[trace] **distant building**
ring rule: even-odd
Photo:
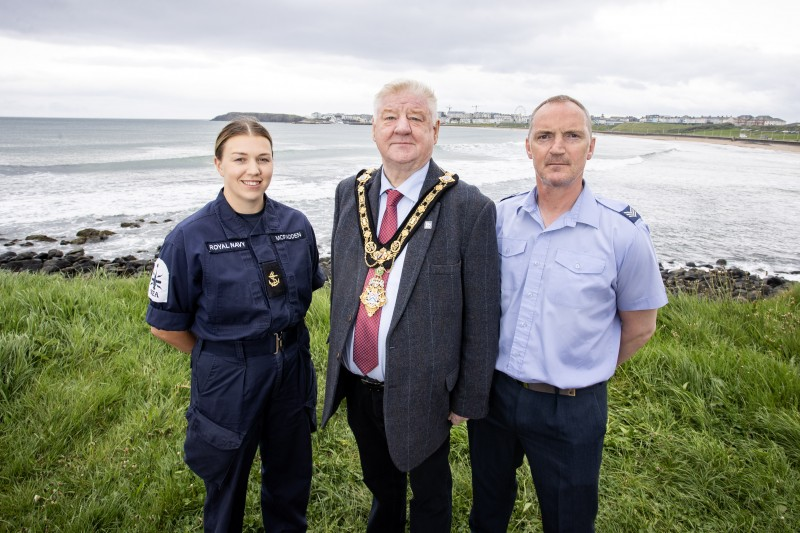
[[[779,119],[768,116],[762,115],[755,117],[751,115],[741,115],[735,118],[731,117],[731,122],[739,127],[745,126],[749,127],[754,126],[778,126],[787,124],[784,120]]]
[[[511,124],[516,123],[527,124],[528,120],[528,116],[521,116],[513,114],[489,112],[478,112],[448,111],[446,112],[441,112],[439,116],[443,124]]]
[[[598,116],[591,116],[592,123],[596,125],[615,125],[630,122],[638,122],[639,119],[629,116],[624,117],[618,116],[613,116],[607,117],[604,115]]]
[[[608,116],[603,115],[590,117],[594,125],[614,125],[632,122],[701,125],[729,123],[739,127],[766,126],[779,126],[787,124],[784,120],[764,115],[755,116],[750,115],[730,116],[667,116],[655,114],[651,114],[640,117],[626,116]],[[444,124],[529,124],[530,117],[524,113],[507,114],[483,111],[477,112],[451,111],[438,111],[437,118]],[[314,120],[334,123],[357,124],[372,124],[372,115],[364,114],[323,113],[315,112],[311,116]]]

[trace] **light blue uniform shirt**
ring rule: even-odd
[[[629,206],[618,201],[596,198],[584,182],[584,188],[572,208],[546,228],[537,204],[537,189],[498,202],[496,225],[501,266],[501,327],[497,369],[520,381],[546,383],[561,388],[582,388],[609,379],[615,371],[620,344],[621,326],[618,311],[658,309],[668,302],[647,226]]]
[[[386,339],[393,315],[405,258],[406,249],[405,246],[393,263],[385,288],[387,300],[385,305],[381,309],[381,313],[378,336],[378,366],[369,372],[368,376],[380,381],[384,381],[386,353]],[[383,172],[381,176],[379,216],[376,229],[378,233],[386,208],[388,195],[387,191],[391,189],[397,189],[403,196],[397,204],[397,217],[398,225],[402,223],[417,203],[429,168],[429,162],[413,174],[398,187],[393,187]],[[358,375],[362,374],[353,361],[353,331],[351,331],[347,344],[346,365],[349,371]]]

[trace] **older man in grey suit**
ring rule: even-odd
[[[499,271],[494,204],[475,188],[439,168],[431,158],[439,133],[435,96],[428,87],[416,81],[402,80],[388,84],[376,95],[372,134],[382,158],[381,168],[364,170],[337,186],[331,252],[332,287],[329,353],[323,423],[327,423],[343,398],[347,397],[347,417],[359,449],[364,481],[374,496],[366,531],[389,532],[405,531],[407,482],[414,495],[410,505],[410,531],[451,531],[452,480],[448,459],[450,426],[487,415],[489,390],[498,348],[499,316]]]

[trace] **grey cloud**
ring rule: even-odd
[[[7,3],[0,21],[0,35],[59,43],[120,46],[124,48],[178,46],[223,58],[227,55],[279,52],[369,67],[434,70],[457,65],[479,66],[480,75],[556,76],[565,87],[613,78],[626,90],[643,90],[652,85],[672,86],[695,79],[718,78],[723,85],[742,91],[763,89],[787,96],[785,103],[797,109],[794,96],[799,93],[796,55],[769,56],[752,49],[735,47],[735,39],[721,47],[687,47],[678,42],[660,52],[646,44],[622,47],[593,27],[594,16],[609,2],[584,0],[556,3],[525,1],[448,0],[432,2],[373,0],[340,0],[334,1],[286,0],[259,1],[231,0],[224,2],[207,0],[181,1],[145,0],[113,2],[106,0],[27,0]],[[654,41],[664,35],[654,31]],[[625,27],[610,30],[625,32]]]

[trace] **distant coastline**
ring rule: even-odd
[[[647,138],[657,140],[676,140],[714,144],[728,145],[751,148],[757,148],[796,153],[800,152],[800,143],[793,141],[765,140],[741,138],[729,138],[705,136],[681,135],[637,133],[626,132],[596,131],[592,134],[599,135],[611,135],[628,137]]]
[[[292,114],[245,112],[230,112],[215,117],[210,120],[215,121],[224,121],[229,122],[244,117],[252,117],[260,122],[271,123],[293,123],[308,124],[327,123],[327,122]]]

